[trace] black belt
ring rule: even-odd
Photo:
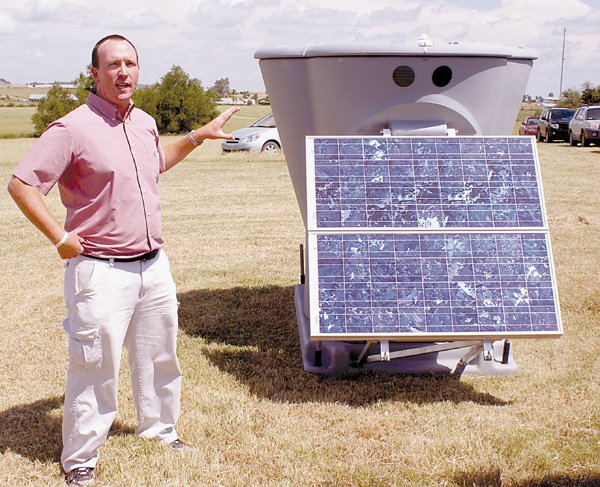
[[[129,262],[142,261],[144,262],[155,258],[159,250],[160,249],[156,249],[136,257],[126,258],[110,258],[94,256],[90,255],[82,254],[82,256],[98,260],[106,261],[123,262]]]

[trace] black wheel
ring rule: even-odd
[[[276,154],[279,152],[280,148],[278,144],[276,142],[272,141],[267,141],[263,146],[261,150],[261,152],[268,154]]]
[[[543,138],[541,134],[541,132],[538,128],[538,132],[536,138],[538,143],[543,141]]]
[[[549,130],[546,135],[545,140],[546,143],[550,143],[554,141],[553,140],[551,136],[551,132]]]
[[[578,142],[574,139],[572,131],[569,131],[569,141],[570,145],[574,147],[578,145],[577,144]]]
[[[586,140],[584,131],[582,131],[581,134],[580,138],[581,146],[584,147],[588,147],[590,144],[591,143],[587,140]]]

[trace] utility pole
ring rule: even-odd
[[[562,97],[563,76],[564,65],[565,57],[565,44],[566,32],[566,28],[564,28],[563,33],[563,43],[562,47],[561,66],[560,83],[559,94],[559,98]]]

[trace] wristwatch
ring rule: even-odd
[[[192,144],[192,145],[197,146],[201,145],[203,142],[203,140],[199,141],[196,140],[193,135],[194,131],[193,130],[189,132],[188,132],[186,136],[188,141]]]

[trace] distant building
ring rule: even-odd
[[[48,96],[45,94],[32,94],[27,99],[29,102],[36,103],[43,99],[44,99]],[[78,99],[74,94],[69,94],[69,98],[75,101],[79,100]]]
[[[253,105],[257,102],[253,99],[242,99],[224,98],[220,98],[218,102],[218,104],[223,105]]]
[[[558,105],[559,99],[555,98],[545,97],[538,96],[535,101],[540,105],[544,107],[549,108],[554,107]]]
[[[64,82],[44,83],[32,82],[34,83],[29,83],[26,85],[27,87],[38,88],[52,88],[53,85],[57,84],[63,88],[68,89],[75,89],[76,87],[73,83],[69,82],[70,83]]]

